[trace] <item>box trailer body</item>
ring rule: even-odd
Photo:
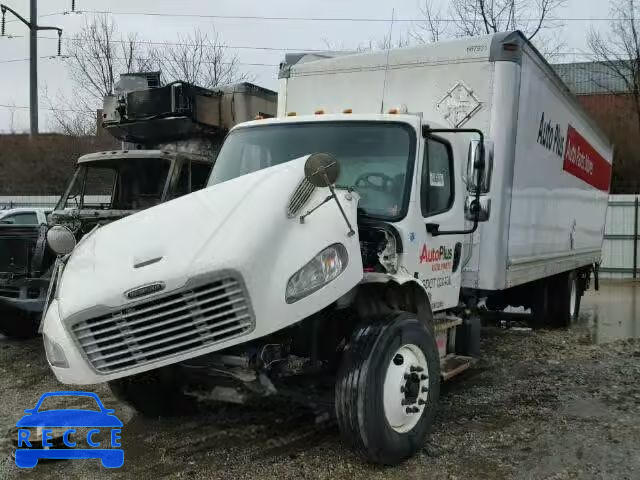
[[[482,290],[502,290],[600,261],[613,149],[606,137],[588,116],[548,63],[518,32],[450,41],[410,48],[320,59],[316,55],[289,55],[281,70],[278,116],[312,114],[318,110],[337,114],[348,108],[354,113],[382,113],[399,107],[424,119],[455,128],[478,128],[492,144],[493,168],[489,192],[484,197],[490,209],[490,218],[466,239],[462,287]],[[457,171],[465,171],[464,165],[458,165]]]

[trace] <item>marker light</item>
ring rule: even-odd
[[[287,116],[292,117],[292,116],[296,116],[298,114],[295,112],[289,112],[288,111]]]
[[[325,113],[326,112],[322,109],[319,109],[315,111],[316,116],[317,115],[321,115]]]
[[[353,113],[353,110],[350,108],[343,110],[342,114],[349,114]]]

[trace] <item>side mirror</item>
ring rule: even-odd
[[[465,205],[465,218],[470,221],[474,221],[477,217],[478,222],[485,222],[489,220],[491,211],[491,199],[486,196],[482,196],[478,201],[475,197],[467,197]]]
[[[468,192],[476,192],[479,188],[481,193],[487,193],[489,192],[493,166],[493,161],[494,153],[493,142],[485,141],[483,145],[477,140],[472,140],[469,145],[469,150],[466,173],[466,181]],[[478,175],[481,180],[478,185]]]
[[[309,156],[305,162],[304,171],[306,179],[313,185],[317,187],[327,187],[334,184],[338,177],[339,173],[339,168],[337,160],[333,155],[326,153],[314,153]]]

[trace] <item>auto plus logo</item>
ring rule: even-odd
[[[427,263],[431,264],[432,271],[436,271],[451,270],[452,266],[453,249],[445,246],[441,246],[438,248],[428,248],[426,244],[423,244],[420,254],[419,263],[422,264]]]
[[[18,431],[17,448],[15,452],[15,464],[21,468],[34,468],[40,459],[100,459],[105,468],[120,468],[124,461],[124,451],[121,447],[120,438],[122,423],[114,414],[114,410],[105,408],[97,394],[89,392],[70,391],[44,393],[33,409],[25,409],[26,414],[17,423]],[[90,408],[49,409],[45,406],[58,399],[66,403],[82,401],[89,404]],[[62,445],[53,444],[61,441]]]

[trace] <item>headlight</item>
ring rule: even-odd
[[[68,227],[57,225],[49,229],[47,233],[47,241],[52,251],[58,255],[66,255],[70,253],[76,245],[76,240],[74,235]]]
[[[49,363],[52,366],[63,368],[68,368],[68,363],[65,355],[60,345],[43,334],[44,344],[46,356]]]
[[[312,260],[303,267],[290,278],[287,285],[285,299],[287,303],[293,303],[307,296],[316,291],[336,278],[343,272],[347,265],[348,261],[348,256],[346,248],[341,244],[335,244],[328,247],[315,256]]]

